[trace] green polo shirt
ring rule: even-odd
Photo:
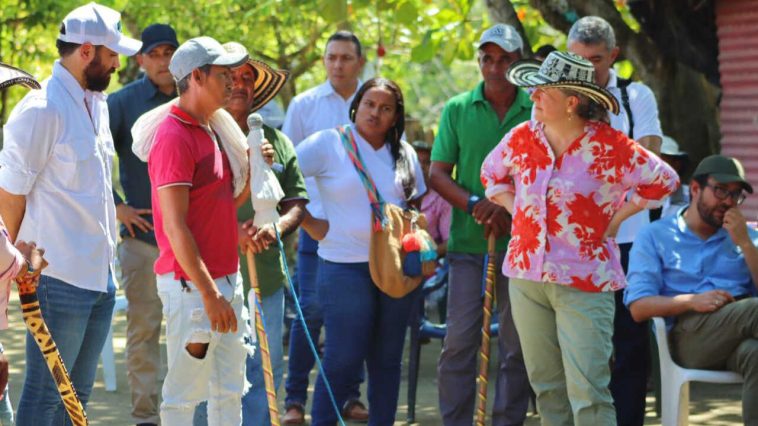
[[[454,164],[456,169],[455,178],[456,183],[471,193],[484,197],[484,191],[480,177],[481,166],[485,158],[496,146],[510,129],[531,118],[532,103],[525,91],[517,88],[517,94],[511,107],[501,122],[492,106],[484,97],[484,82],[480,82],[474,90],[457,95],[448,101],[442,113],[430,160]],[[448,250],[452,252],[477,253],[487,253],[487,242],[484,236],[484,227],[476,223],[472,216],[462,210],[453,208]],[[507,237],[497,241],[497,251],[505,250],[507,245]]]
[[[303,177],[298,164],[293,144],[285,134],[264,124],[264,137],[272,144],[275,151],[273,170],[284,192],[283,200],[298,199],[307,199],[307,195]],[[278,245],[273,243],[267,250],[255,256],[256,269],[262,297],[269,296],[282,288],[286,279],[284,272]],[[246,255],[240,252],[240,270],[243,280],[246,297],[251,286],[247,265]],[[243,222],[254,217],[252,203],[248,200],[238,210],[238,221]]]

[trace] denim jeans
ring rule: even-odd
[[[115,299],[116,288],[110,275],[106,293],[83,289],[42,274],[37,291],[41,311],[51,335],[70,374],[72,382],[80,399],[85,407],[91,393],[96,374],[99,358],[110,327]],[[31,334],[27,332],[26,343],[26,373],[17,413],[17,425],[22,426],[71,425],[71,424],[44,358]]]
[[[10,399],[9,391],[9,387],[7,384],[2,397],[0,400],[0,426],[12,426],[14,423],[14,415],[13,410]]]
[[[351,389],[365,362],[368,373],[368,398],[370,414],[369,425],[393,425],[398,399],[404,339],[412,305],[417,299],[418,289],[399,299],[392,298],[381,292],[373,283],[370,275],[368,263],[335,263],[320,259],[318,292],[324,318],[326,338],[323,359],[324,369],[339,408],[349,399]],[[323,376],[319,375],[314,392],[311,426],[335,425],[337,417],[324,384]]]
[[[300,229],[299,244],[297,256],[297,271],[298,297],[308,332],[316,345],[319,341],[323,318],[317,294],[318,258],[316,252],[318,245],[306,232]],[[290,333],[288,375],[285,385],[286,394],[285,403],[287,405],[294,403],[305,405],[307,398],[307,390],[309,382],[309,375],[315,363],[315,359],[308,344],[305,333],[300,320],[296,318],[292,325]]]
[[[270,419],[267,396],[264,381],[260,349],[257,340],[255,346],[255,356],[247,356],[246,363],[246,376],[251,385],[250,389],[242,398],[242,425],[249,426],[267,425],[272,424]],[[284,287],[273,294],[262,298],[261,307],[261,312],[270,352],[276,392],[278,392],[283,374],[284,363],[282,338],[284,303]],[[194,426],[207,426],[207,405],[204,401],[197,407],[193,421]],[[255,297],[251,289],[248,299],[252,316]]]
[[[241,421],[241,398],[244,388],[244,361],[249,346],[244,342],[249,330],[243,317],[243,294],[241,278],[236,273],[215,279],[216,286],[225,299],[231,304],[237,318],[237,332],[220,333],[212,330],[200,293],[192,282],[186,281],[190,291],[184,291],[180,282],[174,279],[172,273],[157,277],[159,295],[163,304],[163,312],[166,319],[166,347],[168,362],[168,370],[162,389],[163,401],[160,408],[161,423],[167,426],[192,424],[195,408],[201,401],[208,400],[208,424],[212,426],[240,425]],[[185,349],[188,343],[205,343],[209,345],[204,358],[196,358]]]

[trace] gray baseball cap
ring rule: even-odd
[[[508,52],[522,51],[523,47],[523,40],[515,28],[509,25],[499,23],[491,27],[482,33],[477,47],[481,48],[485,43],[494,43],[504,50]]]
[[[227,52],[220,43],[211,37],[204,36],[188,40],[179,46],[172,56],[169,66],[169,70],[176,81],[179,81],[188,75],[195,69],[207,65],[213,65],[233,67],[239,66],[245,63],[248,59],[248,54],[245,52]]]

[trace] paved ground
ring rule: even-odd
[[[124,363],[125,327],[125,314],[119,313],[114,320],[114,343],[117,356],[118,388],[117,392],[105,392],[100,371],[93,392],[93,396],[89,404],[88,415],[92,426],[121,426],[130,424],[130,397],[127,384]],[[740,408],[740,385],[712,385],[695,383],[691,387],[690,424],[707,426],[736,425],[741,424]],[[417,425],[441,425],[437,408],[436,373],[436,361],[440,346],[437,340],[423,347],[416,412]],[[19,310],[16,293],[11,296],[11,305],[9,309],[11,329],[3,332],[0,336],[6,348],[6,353],[11,363],[11,395],[14,406],[17,404],[24,373],[24,327]],[[405,363],[396,425],[404,425],[407,414],[406,394],[407,378],[407,365]],[[653,398],[649,396],[646,425],[660,425],[660,419],[654,418],[653,405]],[[526,425],[539,425],[539,417],[536,415],[530,413]]]

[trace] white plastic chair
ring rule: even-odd
[[[112,321],[108,333],[101,355],[101,358],[103,370],[103,377],[106,391],[115,392],[117,388],[116,372],[114,351],[113,342],[113,338]],[[127,299],[123,295],[116,297],[113,313],[114,317],[118,312],[125,311],[128,305]]]
[[[654,316],[653,321],[654,331],[656,338],[660,363],[662,408],[661,422],[662,426],[683,426],[688,425],[689,407],[689,382],[694,381],[714,383],[743,383],[743,377],[735,372],[692,369],[686,369],[676,364],[671,357],[664,318]]]

